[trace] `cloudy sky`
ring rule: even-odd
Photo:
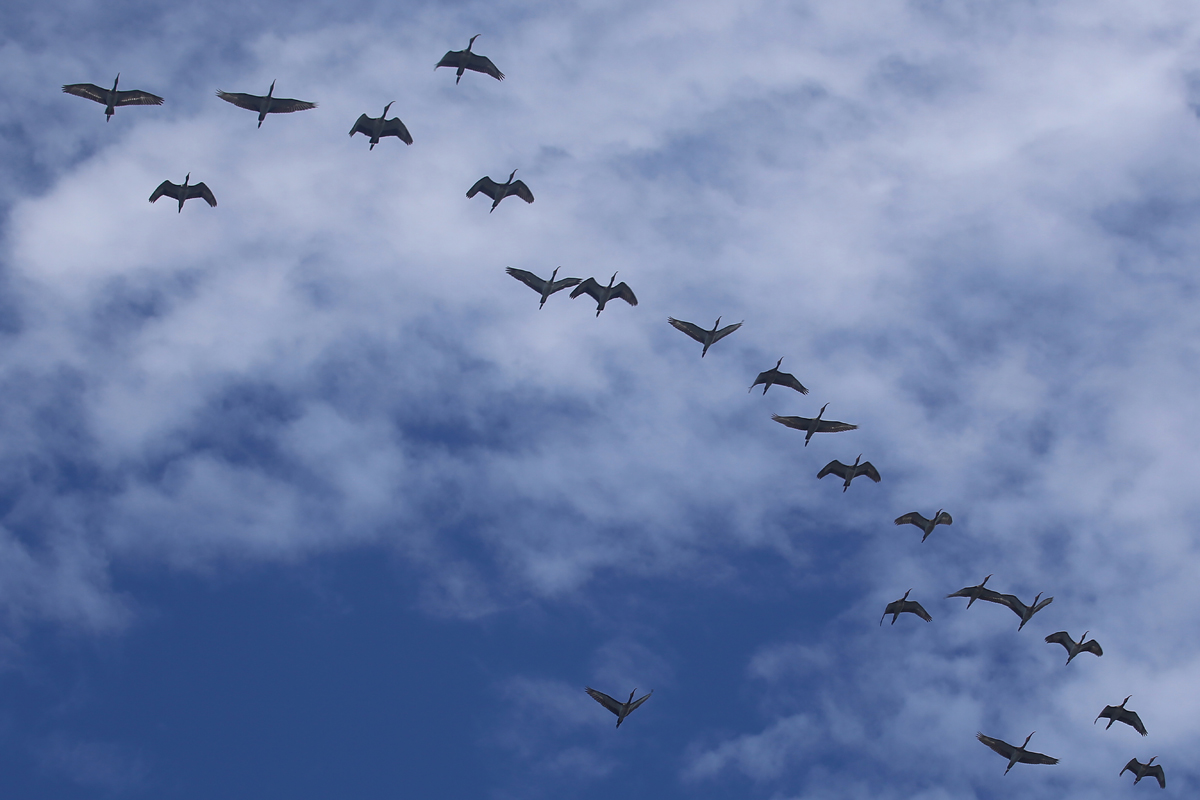
[[[1116,774],[1131,757],[1163,762],[1170,797],[1196,797],[1200,740],[1200,493],[1200,281],[1200,23],[1185,0],[840,0],[836,2],[324,2],[100,3],[8,3],[0,14],[0,165],[0,794],[25,798],[759,798],[1094,798],[1160,791]],[[555,296],[544,307],[504,267],[631,284],[638,307]],[[59,92],[62,83],[113,83],[165,96],[164,106],[120,108],[107,124],[100,105]],[[1005,607],[943,597],[990,574],[990,589],[1055,599],[1023,629]],[[216,99],[215,89],[263,94],[274,79],[277,95],[319,102],[318,109],[265,120]],[[392,102],[416,143],[346,137],[356,117]],[[209,184],[221,205],[146,203],[155,185],[186,175]],[[508,79],[432,69],[474,35]],[[1059,757],[1061,765],[1013,768],[974,739],[977,730]],[[770,414],[813,416],[822,405],[860,430],[804,439]],[[464,199],[479,176],[501,180],[517,168],[537,201]],[[667,317],[745,325],[708,352],[665,323]],[[814,479],[825,462],[864,455],[881,471],[881,484]],[[621,697],[655,693],[623,726],[582,692],[589,685]],[[1099,710],[1129,695],[1151,734],[1091,724]],[[745,391],[779,357],[812,393]],[[1057,629],[1097,638],[1106,654],[1075,659],[1041,639]],[[934,618],[878,625],[884,606],[910,589]],[[894,517],[942,508],[955,517],[926,540]]]

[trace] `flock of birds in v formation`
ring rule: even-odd
[[[545,280],[529,271],[508,267],[505,272],[539,293],[541,310],[551,295],[572,286],[571,299],[587,294],[597,302],[597,318],[610,300],[620,299],[635,307],[639,301],[626,282],[615,283],[616,272],[605,286],[594,279],[557,278],[558,268]],[[163,98],[141,90],[118,90],[119,73],[111,90],[91,84],[65,84],[62,91],[104,104],[107,122],[119,106],[163,104]],[[316,103],[273,96],[274,81],[266,96],[218,91],[216,96],[238,107],[257,113],[259,128],[269,113],[289,113],[316,108]],[[986,587],[990,574],[978,585],[963,588],[947,596],[968,598],[968,609],[977,599],[1008,607],[1020,618],[1019,631],[1054,598],[1041,599],[1040,592],[1028,606],[1011,594],[1002,594]],[[411,146],[413,138],[400,118],[386,119],[390,102],[377,119],[362,113],[350,131],[351,137],[358,133],[368,136],[371,150],[384,137],[395,137]],[[488,58],[471,51],[477,34],[463,51],[448,51],[434,68],[456,68],[456,85],[467,69],[503,80],[504,76]],[[979,732],[978,740],[1009,761],[1005,774],[1017,763],[1054,765],[1059,759],[1027,749],[1032,733],[1018,746]],[[504,184],[484,176],[466,192],[469,199],[480,193],[492,198],[491,213],[505,197],[514,196],[533,204],[534,196],[524,181],[514,179],[515,169]],[[771,415],[774,421],[805,433],[805,448],[815,433],[832,433],[856,430],[856,425],[822,418],[828,403],[813,417]],[[181,185],[164,180],[149,197],[151,203],[164,196],[177,200],[180,213],[187,199],[201,198],[214,208],[218,201],[205,183],[190,184],[190,172]],[[832,474],[842,479],[844,493],[856,477],[865,476],[877,483],[882,479],[872,462],[862,462],[860,454],[851,465],[833,459],[817,473],[818,480]],[[711,330],[669,316],[668,323],[701,344],[703,358],[711,346],[740,328],[741,322],[721,328],[719,316]],[[1082,652],[1103,656],[1102,647],[1085,632],[1077,642],[1064,630],[1045,636],[1045,642],[1064,646],[1068,664]],[[624,702],[587,686],[586,693],[617,716],[616,728],[653,693],[635,699],[636,688]],[[808,390],[793,375],[781,371],[782,357],[776,366],[759,374],[750,389],[763,385],[763,396],[773,384],[808,395]],[[1116,706],[1106,706],[1095,719],[1108,718],[1106,730],[1119,721],[1146,737],[1147,731],[1137,713],[1124,707],[1131,695]],[[914,511],[896,518],[895,525],[911,524],[923,530],[923,543],[938,525],[952,525],[952,516],[941,509],[930,519]],[[887,605],[879,625],[890,613],[893,626],[901,614],[910,613],[928,622],[933,619],[920,603],[907,598],[911,590]],[[1131,771],[1136,783],[1150,775],[1165,789],[1164,771],[1154,757],[1144,764],[1133,757],[1120,772]]]

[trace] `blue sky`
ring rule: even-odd
[[[4,74],[0,259],[0,794],[21,798],[422,797],[979,798],[1090,798],[1135,792],[1120,766],[1158,755],[1172,797],[1195,797],[1200,730],[1197,500],[1200,364],[1195,258],[1200,239],[1200,30],[1186,2],[692,2],[630,4],[402,3],[6,5],[0,59]],[[605,310],[556,294],[540,312],[535,294],[503,273],[508,265],[544,275],[625,279],[642,302]],[[942,598],[989,575],[997,590],[1056,598],[1023,631],[1003,607]],[[58,90],[66,82],[110,83],[163,95],[163,107],[104,109]],[[215,90],[263,93],[274,79],[277,95],[319,102],[318,109],[265,120],[216,99]],[[346,137],[356,117],[392,102],[415,144]],[[156,185],[188,174],[212,187],[220,206],[147,204]],[[1063,763],[1013,768],[974,740],[976,731],[1018,743],[1036,729],[1031,745]],[[501,180],[514,168],[538,198],[534,205],[463,197],[482,174]],[[508,79],[432,69],[474,35]],[[813,415],[822,406],[860,430],[804,440],[769,415]],[[665,318],[746,323],[700,360],[699,346],[667,325]],[[879,468],[883,483],[815,481],[824,463],[862,454]],[[582,692],[587,684],[617,696],[655,690],[623,727]],[[1098,711],[1130,694],[1151,735],[1091,724]],[[1059,629],[1099,639],[1106,655],[1072,661],[1041,637]],[[780,357],[812,394],[745,389]],[[909,589],[934,618],[877,625],[884,606]],[[941,508],[955,518],[925,541],[892,518]]]

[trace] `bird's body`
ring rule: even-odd
[[[1022,746],[1015,746],[1001,740],[987,736],[979,732],[976,738],[995,752],[1009,760],[1004,775],[1017,763],[1054,765],[1058,763],[1058,759],[1039,753],[1026,750],[1025,748],[1034,733],[1029,734]]]
[[[669,324],[702,344],[702,359],[711,345],[740,328],[743,323],[741,322],[718,329],[721,317],[718,317],[712,330],[705,330],[692,323],[668,317]]]
[[[516,196],[528,203],[534,203],[534,197],[526,184],[520,180],[512,180],[517,170],[513,170],[507,182],[501,184],[494,181],[488,175],[480,179],[469,189],[466,195],[468,199],[472,198],[477,194],[481,192],[494,200],[489,213],[494,210],[506,196]]]
[[[899,517],[894,522],[896,526],[911,524],[923,530],[924,534],[921,541],[925,541],[937,525],[950,525],[953,521],[951,515],[940,509],[931,520],[916,512],[910,512]]]
[[[1118,775],[1123,775],[1125,771],[1131,771],[1135,777],[1134,784],[1136,785],[1143,777],[1150,776],[1156,778],[1161,788],[1166,789],[1165,774],[1161,765],[1154,765],[1153,762],[1157,756],[1151,758],[1149,762],[1143,764],[1134,758],[1129,761]]]
[[[1147,730],[1136,712],[1126,709],[1125,705],[1132,696],[1127,696],[1119,706],[1106,706],[1097,717],[1093,724],[1101,718],[1109,719],[1106,730],[1110,728],[1114,722],[1121,722],[1133,728],[1142,736],[1147,736]]]
[[[559,268],[555,269],[548,280],[543,280],[532,272],[508,267],[506,273],[522,282],[540,294],[539,310],[543,307],[549,296],[563,289],[581,284],[581,279],[575,278],[566,278],[559,280],[554,280]]]
[[[467,49],[459,51],[448,51],[434,68],[447,67],[456,68],[456,85],[458,84],[466,69],[490,75],[498,80],[504,80],[505,76],[487,57],[476,54],[471,51],[474,41],[480,34],[471,37]]]
[[[848,489],[853,479],[861,475],[865,475],[877,483],[881,481],[881,477],[875,467],[869,461],[860,463],[861,454],[852,465],[846,465],[837,460],[831,461],[818,473],[817,478],[821,479],[829,474],[835,474],[844,480],[843,493]]]
[[[1020,630],[1029,622],[1033,615],[1052,602],[1054,598],[1050,597],[1040,601],[1042,593],[1037,594],[1032,605],[1027,606],[1020,601],[1015,595],[991,593],[995,595],[984,596],[979,599],[1007,606],[1022,619],[1017,630]]]
[[[946,596],[947,598],[956,597],[964,597],[968,598],[968,608],[978,599],[983,599],[993,602],[998,602],[998,598],[1002,595],[985,587],[986,582],[993,575],[989,574],[979,585],[969,587],[965,587],[953,593]]]
[[[631,693],[628,701],[624,702],[619,701],[601,692],[588,687],[584,690],[594,699],[617,716],[616,728],[619,728],[624,719],[635,710],[651,696],[653,691],[635,700],[636,689]]]
[[[413,139],[407,128],[399,118],[386,119],[386,115],[393,102],[386,104],[380,118],[372,118],[362,113],[348,134],[352,137],[357,133],[361,133],[369,137],[370,151],[379,143],[381,137],[394,136],[409,145],[413,144]]]
[[[1068,657],[1065,664],[1069,664],[1074,657],[1083,652],[1089,652],[1099,657],[1103,655],[1102,647],[1093,639],[1087,641],[1087,630],[1078,642],[1074,641],[1066,631],[1059,631],[1045,637],[1045,642],[1061,644],[1067,651]]]
[[[289,113],[317,108],[317,103],[286,98],[278,98],[273,96],[274,80],[266,96],[259,96],[242,93],[231,93],[218,90],[216,94],[220,98],[240,108],[258,112],[258,127],[261,127],[267,115],[273,113]]]
[[[882,617],[879,624],[882,625],[882,621],[888,614],[892,614],[893,618],[891,623],[893,626],[901,613],[912,613],[929,623],[932,618],[927,612],[918,602],[907,600],[910,590],[905,593],[903,597],[888,604]]]
[[[806,447],[814,434],[818,432],[838,432],[856,430],[858,426],[838,421],[826,420],[821,418],[829,403],[826,403],[815,418],[807,418],[796,416],[788,416],[772,415],[773,420],[792,428],[806,432],[804,446]]]
[[[201,182],[193,185],[189,184],[190,178],[189,172],[182,185],[178,185],[166,180],[159,185],[149,198],[149,202],[154,203],[162,196],[168,196],[178,201],[178,211],[180,214],[187,199],[202,198],[212,207],[217,207],[217,202],[214,195],[205,183]]]
[[[760,384],[764,385],[763,394],[764,396],[771,385],[779,385],[794,389],[802,394],[808,394],[808,390],[792,374],[783,372],[778,369],[784,359],[780,357],[775,368],[760,373],[748,391],[752,391],[754,387]]]
[[[162,97],[140,90],[126,90],[118,91],[119,77],[119,72],[111,90],[100,87],[93,84],[71,84],[62,86],[62,92],[86,98],[105,105],[106,122],[110,120],[118,106],[139,105],[162,105],[164,101]]]
[[[610,300],[618,298],[624,300],[632,306],[638,306],[638,300],[629,286],[624,281],[613,286],[617,273],[614,273],[607,286],[600,285],[594,278],[590,277],[582,282],[571,292],[570,297],[573,299],[584,294],[591,296],[598,304],[596,315],[598,317]]]

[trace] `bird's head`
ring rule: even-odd
[[[778,370],[781,365],[783,358],[781,357],[778,361],[776,367]]]
[[[1085,641],[1089,632],[1090,631],[1085,631],[1080,640],[1081,643]]]
[[[473,45],[474,41],[479,38],[480,34],[476,34],[470,38],[469,43],[467,49],[469,51]]]
[[[910,587],[910,590],[906,591],[901,600],[906,600],[912,590]]]
[[[517,170],[518,169],[514,169],[510,174],[508,181],[510,183],[512,182],[514,177]]]
[[[819,411],[818,416],[819,417],[823,414],[828,405],[828,403],[824,404]]]
[[[1148,767],[1156,760],[1157,756],[1154,756],[1147,762],[1145,766]]]
[[[609,285],[610,287],[614,284],[615,280],[616,277],[618,273],[614,272],[612,278],[611,276]]]
[[[119,83],[119,81],[120,73],[118,73],[115,80],[114,81],[114,85],[113,90],[115,91]]]
[[[859,455],[856,459],[853,466],[857,467],[859,464],[861,460],[862,454],[859,454]]]
[[[990,574],[984,578],[980,585],[981,586],[985,585],[988,580],[992,577],[993,574]]]
[[[190,171],[185,177],[184,185],[185,183],[185,185],[189,183],[190,179]]]
[[[549,283],[553,283],[555,277],[561,266],[557,267],[553,270]]]
[[[273,90],[276,82],[277,81],[273,80],[268,92],[268,96],[270,96],[273,94]]]
[[[722,317],[719,316],[714,324],[714,329],[719,326],[720,321]]]
[[[1033,607],[1037,606],[1043,593],[1038,593],[1035,597],[1031,605]]]
[[[1132,696],[1130,695],[1125,698],[1122,702],[1119,707],[1123,708],[1128,701]]]
[[[1023,747],[1028,744],[1028,743],[1036,731],[1035,731],[1028,735],[1026,739],[1022,746]]]
[[[390,107],[396,101],[392,101],[387,104],[386,104],[384,108],[381,116],[382,116],[386,117],[386,113],[387,114]]]
[[[635,689],[631,692],[629,700],[629,702],[632,702],[637,691],[637,690],[636,686]]]
[[[945,509],[939,509],[937,513],[934,516],[935,521],[941,515],[944,510]]]

